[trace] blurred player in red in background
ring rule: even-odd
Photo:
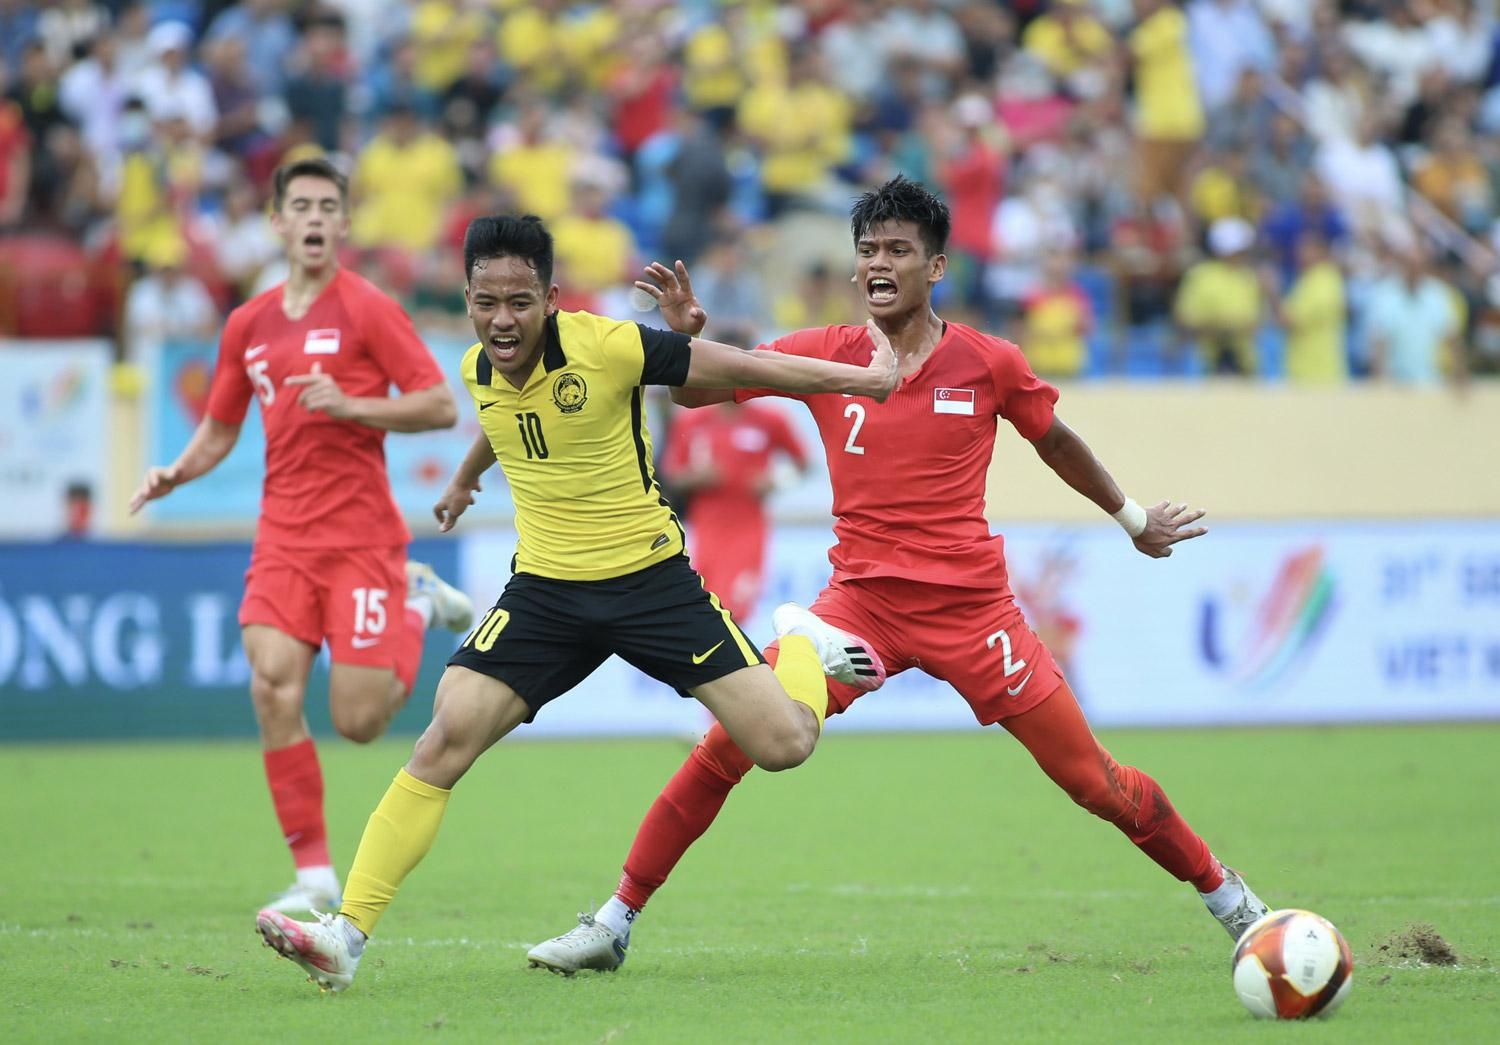
[[[837,543],[829,554],[834,574],[809,611],[788,603],[772,614],[775,631],[785,635],[794,621],[818,622],[866,639],[890,676],[915,667],[952,684],[982,725],[1001,724],[1078,805],[1115,826],[1146,855],[1179,880],[1192,883],[1218,922],[1235,938],[1268,909],[1189,826],[1151,776],[1120,763],[1097,741],[1052,655],[1017,609],[1009,584],[1001,535],[991,535],[985,515],[986,486],[1000,418],[1010,422],[1063,481],[1120,522],[1138,551],[1157,559],[1171,555],[1173,544],[1203,535],[1202,511],[1162,502],[1147,510],[1126,496],[1082,439],[1053,414],[1059,391],[1037,377],[1016,345],[939,317],[931,308],[932,289],[945,275],[948,207],[918,183],[898,177],[858,199],[850,219],[856,250],[856,280],[873,323],[888,336],[897,357],[900,383],[884,404],[855,396],[801,395],[820,430],[830,471]],[[657,798],[639,828],[614,897],[568,932],[529,951],[530,963],[559,972],[616,969],[624,960],[635,918],[693,842],[705,832],[751,765],[715,724]],[[870,359],[874,347],[864,327],[831,326],[797,331],[765,347],[774,352],[856,364]],[[658,264],[647,269],[659,286],[644,283],[673,329],[690,334],[708,321],[680,261],[675,271]],[[831,683],[827,713],[841,714],[862,694]],[[724,398],[717,393],[673,389],[675,402],[697,406]]]
[[[340,885],[328,851],[320,764],[304,716],[305,689],[314,659],[326,639],[331,653],[329,696],[333,726],[343,735],[362,744],[379,736],[410,694],[421,657],[424,630],[434,624],[463,632],[472,620],[472,605],[424,564],[406,562],[409,532],[391,494],[383,450],[385,431],[415,432],[452,427],[458,412],[442,372],[399,304],[359,276],[338,266],[338,251],[348,229],[347,181],[328,161],[310,158],[275,172],[272,225],[283,241],[289,265],[288,280],[234,309],[226,321],[204,418],[174,464],[150,468],[130,504],[130,512],[217,467],[235,445],[252,397],[259,400],[266,441],[266,471],[257,530],[239,618],[272,801],[296,867],[296,882],[272,904],[282,910],[334,909],[340,901]]]
[[[778,457],[790,461],[800,476],[808,467],[806,448],[783,412],[769,405],[730,402],[695,411],[675,413],[662,462],[663,474],[687,496],[686,519],[692,563],[704,579],[704,587],[715,594],[736,620],[750,621],[760,597],[769,535],[766,501],[776,485],[774,466]],[[739,338],[721,333],[719,337],[730,343],[744,343]]]

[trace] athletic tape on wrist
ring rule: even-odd
[[[1121,508],[1111,515],[1133,539],[1144,533],[1148,523],[1148,517],[1146,511],[1136,502],[1131,498],[1127,497]]]

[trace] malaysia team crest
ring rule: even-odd
[[[571,372],[565,372],[555,380],[552,389],[553,402],[563,414],[571,414],[580,411],[587,401],[587,387],[583,378]]]

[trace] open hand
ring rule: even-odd
[[[674,331],[696,337],[707,323],[707,314],[693,292],[685,264],[679,259],[672,269],[657,261],[646,267],[645,272],[655,282],[644,280],[635,282],[635,286],[655,299],[663,317]]]
[[[1146,509],[1147,521],[1146,529],[1133,540],[1135,547],[1144,554],[1156,558],[1170,557],[1173,544],[1202,536],[1208,532],[1206,527],[1192,525],[1205,516],[1206,512],[1201,509],[1189,509],[1185,503],[1173,505],[1166,500]]]
[[[338,419],[346,419],[349,415],[349,400],[333,377],[322,372],[320,363],[314,363],[312,371],[307,374],[293,375],[286,378],[284,384],[288,386],[301,387],[302,391],[298,397],[298,403],[309,411],[321,412]]]

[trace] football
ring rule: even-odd
[[[1251,925],[1238,941],[1233,954],[1233,986],[1242,1003],[1257,1017],[1272,1019],[1302,1019],[1331,1015],[1344,1001],[1352,985],[1353,958],[1347,942],[1334,925],[1314,912],[1285,908],[1268,914]]]

